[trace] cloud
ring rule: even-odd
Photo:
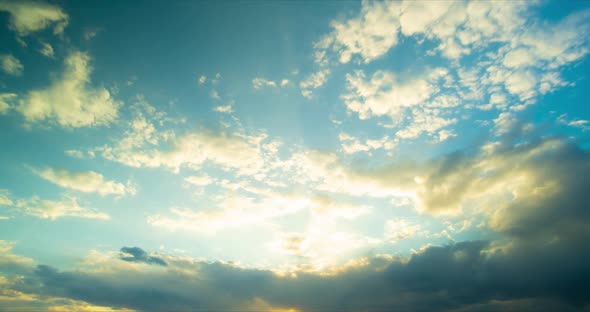
[[[348,63],[353,60],[359,63],[369,63],[383,57],[399,43],[401,38],[416,39],[403,41],[403,45],[414,44],[419,48],[429,49],[424,57],[442,67],[438,69],[425,69],[420,73],[376,71],[367,79],[363,70],[356,70],[346,76],[349,91],[342,96],[348,111],[355,113],[362,119],[388,116],[394,119],[388,128],[401,127],[397,135],[402,139],[415,139],[425,133],[434,138],[431,142],[444,141],[452,129],[443,129],[463,118],[468,118],[463,109],[505,110],[520,111],[535,103],[540,96],[572,84],[561,77],[560,72],[566,66],[582,59],[588,52],[590,25],[588,18],[590,10],[581,10],[552,22],[537,19],[529,13],[539,2],[515,2],[505,5],[493,2],[441,1],[426,2],[404,1],[382,2],[364,1],[359,12],[351,17],[331,21],[331,31],[314,43],[314,58],[318,69],[300,83],[302,94],[310,98],[313,90],[327,83],[327,73],[339,63]],[[411,117],[406,126],[399,124],[407,115]],[[477,56],[474,60],[466,56]]]
[[[9,198],[10,193],[9,191],[4,189],[0,189],[0,206],[9,206],[13,205],[13,201]]]
[[[343,63],[349,62],[352,55],[357,54],[361,56],[365,63],[367,63],[383,55],[398,42],[399,21],[397,17],[400,12],[400,5],[396,2],[368,2],[363,2],[361,10],[358,16],[345,21],[333,21],[331,25],[333,32],[329,36],[333,39],[334,50],[339,51],[339,61]]]
[[[167,264],[162,258],[151,256],[146,252],[142,249],[138,247],[124,247],[120,250],[121,252],[120,259],[124,261],[133,262],[141,262],[149,264],[154,264],[162,266],[167,266]]]
[[[395,219],[393,220],[388,220],[385,225],[385,236],[392,241],[396,242],[400,240],[407,239],[414,237],[420,230],[421,226],[417,224],[413,224],[406,220],[402,219]]]
[[[17,94],[13,93],[0,93],[0,115],[6,114],[9,110],[11,110],[13,106],[9,103],[13,101],[17,98]]]
[[[34,273],[34,263],[33,259],[15,255],[13,252],[14,242],[4,241],[0,240],[0,305],[4,309],[12,311],[51,311],[55,312],[64,311],[99,311],[112,312],[116,311],[125,312],[131,312],[134,310],[124,309],[120,309],[102,306],[93,305],[82,301],[61,297],[49,296],[40,292],[33,285],[29,283],[32,271]]]
[[[53,81],[51,85],[44,89],[29,91],[27,95],[20,100],[16,110],[22,114],[28,123],[40,122],[46,120],[64,127],[76,128],[81,127],[105,125],[115,120],[118,115],[118,109],[122,104],[112,98],[110,93],[104,87],[93,88],[89,86],[92,69],[89,64],[91,59],[88,54],[78,51],[70,54],[65,61],[65,68],[61,79]]]
[[[0,11],[10,12],[10,28],[15,31],[21,36],[24,36],[47,28],[53,26],[53,30],[54,34],[61,34],[68,23],[68,15],[58,6],[38,1],[14,1],[4,0],[0,2]]]
[[[54,57],[54,50],[52,46],[48,43],[44,42],[41,42],[41,48],[39,51],[41,54],[45,56],[50,58]]]
[[[234,112],[233,109],[232,104],[227,104],[229,105],[216,106],[213,110],[220,113],[229,113],[227,114]]]
[[[198,170],[206,164],[212,164],[226,171],[233,172],[239,176],[253,176],[257,179],[262,179],[266,173],[274,169],[271,165],[277,158],[275,148],[276,142],[268,140],[268,136],[264,133],[256,135],[248,135],[240,132],[228,133],[223,132],[217,133],[205,130],[186,133],[181,135],[171,136],[168,141],[169,148],[158,148],[157,132],[153,133],[155,139],[151,142],[124,143],[129,139],[119,140],[116,146],[106,146],[98,148],[103,157],[110,160],[119,162],[132,167],[165,167],[177,172],[182,168],[193,170]]]
[[[46,200],[42,199],[37,196],[26,199],[19,199],[13,202],[13,207],[15,207],[18,212],[28,215],[40,218],[54,220],[65,217],[73,217],[93,219],[99,219],[106,220],[110,219],[109,215],[98,211],[92,208],[84,207],[79,205],[77,199],[73,197],[65,197],[60,201]]]
[[[101,195],[120,195],[135,194],[136,190],[132,186],[109,180],[105,180],[103,175],[93,171],[88,171],[84,172],[78,171],[72,171],[65,169],[56,169],[47,167],[43,169],[33,169],[33,172],[44,179],[62,187],[87,193],[97,193]]]
[[[275,87],[277,86],[276,82],[262,78],[256,78],[252,80],[252,84],[255,89],[258,89],[264,87]]]
[[[216,90],[211,90],[209,94],[212,99],[217,100],[221,100],[221,98],[219,94]]]
[[[206,82],[207,78],[205,75],[201,75],[198,80],[198,82],[201,86],[202,85]]]
[[[211,310],[228,310],[243,307],[254,300],[261,300],[275,307],[289,307],[302,311],[314,311],[318,308],[343,311],[380,311],[384,309],[425,311],[434,310],[444,311],[467,310],[476,306],[481,308],[497,306],[531,308],[544,302],[564,310],[577,310],[589,304],[582,287],[590,276],[585,264],[590,258],[586,250],[571,258],[576,250],[564,243],[549,249],[539,243],[518,245],[518,249],[498,250],[494,242],[468,241],[451,245],[428,247],[407,258],[388,257],[384,256],[361,259],[330,274],[297,272],[293,275],[278,275],[270,271],[244,268],[234,264],[215,262],[204,262],[166,256],[161,257],[169,264],[160,270],[152,270],[147,267],[138,267],[134,270],[117,268],[116,259],[108,260],[112,269],[108,271],[93,271],[92,267],[74,271],[60,271],[50,266],[40,265],[27,278],[37,282],[30,292],[81,300],[94,304],[130,308],[145,311],[206,309]],[[568,259],[570,266],[555,265]]]
[[[433,97],[441,89],[437,84],[448,72],[440,68],[432,70],[420,78],[411,78],[405,81],[397,77],[393,72],[383,71],[377,71],[367,80],[363,71],[357,71],[353,74],[347,74],[346,78],[350,92],[343,97],[347,110],[356,113],[360,119],[366,119],[386,116],[390,118],[392,124],[386,127],[400,127],[401,129],[396,132],[396,136],[403,139],[418,138],[423,132],[433,136],[441,129],[455,123],[458,119],[441,117],[445,112],[441,108],[454,107],[452,98],[444,95],[440,97]]]
[[[327,82],[328,76],[330,73],[330,69],[323,69],[311,74],[301,81],[299,85],[301,90],[302,95],[307,98],[311,98],[314,89],[316,89],[322,86]]]
[[[205,186],[214,183],[215,180],[208,175],[204,174],[206,175],[194,176],[189,176],[184,179],[186,182],[192,185],[201,186]]]
[[[171,214],[167,215],[157,214],[148,216],[147,222],[153,226],[165,228],[171,230],[183,230],[194,231],[213,234],[219,231],[248,226],[268,224],[270,220],[281,216],[290,215],[308,208],[311,202],[307,198],[286,194],[271,194],[257,199],[248,196],[236,195],[231,195],[227,196],[219,203],[213,207],[198,210],[194,210],[183,208],[174,208],[170,209]]]
[[[567,114],[561,114],[557,119],[557,123],[584,130],[584,131],[590,129],[590,121],[582,119],[569,120],[565,119],[567,118]]]
[[[350,135],[342,131],[339,135],[339,139],[343,152],[347,154],[353,154],[359,152],[369,152],[373,150],[381,149],[390,150],[394,148],[397,144],[397,140],[389,138],[390,137],[386,135],[379,139],[369,139],[364,142],[362,142],[357,138]]]
[[[259,89],[265,87],[273,87],[271,88],[278,87],[284,87],[288,85],[289,84],[289,80],[287,79],[283,79],[279,81],[274,81],[259,77],[257,77],[252,80],[252,84],[255,89]]]
[[[0,61],[1,67],[4,72],[9,75],[17,76],[21,76],[23,72],[24,67],[20,61],[17,58],[12,55],[8,54],[2,54],[4,55],[0,55]]]

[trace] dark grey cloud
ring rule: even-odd
[[[192,269],[194,276],[171,270],[159,273],[121,272],[114,274],[83,272],[61,272],[49,266],[39,266],[35,274],[43,286],[41,291],[50,295],[67,297],[102,305],[133,308],[148,311],[175,310],[222,310],[242,308],[257,297],[275,306],[295,307],[305,311],[366,311],[401,310],[424,311],[467,309],[492,310],[515,303],[521,309],[539,307],[541,302],[548,302],[565,310],[582,310],[589,307],[588,291],[590,254],[587,250],[559,244],[548,249],[545,243],[521,245],[507,252],[491,251],[491,242],[471,241],[445,246],[428,248],[405,262],[396,260],[389,262],[385,270],[378,270],[385,260],[373,259],[371,265],[357,268],[332,276],[301,274],[296,278],[279,277],[268,271],[245,269],[221,263],[195,263]],[[171,263],[170,267],[183,265]]]
[[[143,262],[149,264],[154,264],[163,266],[167,266],[167,264],[162,258],[151,256],[146,252],[142,249],[138,247],[124,247],[120,249],[121,253],[120,259],[124,261],[133,262]]]

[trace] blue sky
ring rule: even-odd
[[[577,297],[590,274],[583,263],[590,254],[582,240],[590,235],[586,203],[590,160],[589,65],[590,3],[582,1],[476,2],[271,1],[221,2],[23,1],[0,1],[0,288],[0,302],[10,310],[109,309],[153,310],[238,309],[261,311],[313,311],[318,308],[372,311],[383,306],[393,309],[534,309],[550,304],[560,310],[589,308],[588,300]],[[511,272],[544,275],[555,262],[526,267],[532,254],[564,263],[577,253],[582,254],[569,271],[549,276],[540,289],[536,280],[510,280]],[[478,283],[471,300],[463,301],[453,282]],[[128,296],[119,297],[63,281],[106,285]],[[564,294],[548,285],[557,275],[572,288]],[[456,271],[466,260],[477,264],[474,276]],[[364,283],[387,284],[373,295],[363,294]],[[492,290],[499,285],[524,291],[508,294]],[[441,275],[422,266],[446,269],[457,276]],[[305,292],[322,284],[323,297]],[[179,279],[188,280],[183,287],[164,286]],[[427,277],[429,287],[415,286],[419,277]],[[267,283],[293,290],[282,294]],[[348,296],[344,286],[350,283],[355,296]],[[448,291],[447,297],[434,296],[437,291]],[[494,275],[499,280],[474,278]],[[144,289],[145,281],[157,286]]]

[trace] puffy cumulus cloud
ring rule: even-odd
[[[120,259],[124,261],[133,262],[141,262],[149,264],[153,264],[163,266],[167,266],[167,263],[161,258],[156,256],[152,256],[142,249],[138,247],[124,247],[120,250],[121,252]]]
[[[395,2],[373,2],[365,1],[358,16],[352,18],[344,21],[333,21],[331,25],[334,31],[323,40],[330,40],[334,50],[339,52],[339,61],[343,63],[348,63],[353,55],[358,54],[367,63],[383,55],[393,46],[398,42],[399,21],[398,17],[401,12],[401,7],[399,3]]]
[[[0,62],[1,68],[6,74],[16,76],[21,76],[25,67],[22,64],[19,59],[10,54],[3,54],[1,55],[0,56]]]
[[[5,203],[6,206],[13,207],[15,211],[19,212],[23,214],[45,219],[56,220],[57,218],[72,217],[107,220],[110,219],[109,215],[88,207],[80,206],[76,198],[72,197],[65,197],[59,201],[41,199],[37,195],[30,198],[20,199],[12,199],[8,198],[8,202]]]
[[[15,31],[21,36],[24,36],[47,28],[53,26],[53,30],[54,34],[61,34],[68,23],[68,15],[58,6],[39,1],[18,1],[4,0],[0,2],[0,11],[8,12],[10,15],[10,28]]]
[[[445,108],[454,107],[454,98],[443,94],[435,96],[441,89],[438,84],[448,73],[446,69],[439,68],[429,71],[423,78],[412,78],[405,80],[398,78],[394,73],[386,71],[377,71],[368,80],[363,71],[357,71],[353,74],[348,74],[347,78],[349,93],[343,96],[347,109],[357,114],[360,119],[366,119],[376,117],[386,116],[392,121],[387,127],[401,129],[397,131],[396,136],[401,139],[416,138],[424,133],[435,135],[443,128],[456,122],[457,118],[447,118],[443,117],[446,113]]]
[[[21,99],[16,110],[22,114],[28,123],[40,122],[46,120],[64,127],[70,127],[75,128],[108,124],[117,118],[120,103],[112,98],[108,90],[102,87],[94,88],[89,87],[91,70],[90,63],[90,55],[77,51],[70,54],[65,61],[65,67],[61,79],[56,80],[48,87],[44,89],[29,91],[26,96]]]
[[[48,167],[43,169],[34,169],[32,171],[44,179],[62,187],[88,193],[97,193],[101,195],[120,195],[135,194],[136,191],[134,187],[130,185],[125,185],[121,183],[105,179],[103,175],[93,171],[88,171],[84,172],[78,171],[72,171],[65,169],[57,169]]]
[[[473,49],[483,48],[490,42],[510,42],[527,20],[526,9],[535,3],[511,3],[506,6],[491,2],[487,3],[460,1],[417,2],[412,1],[392,2],[364,1],[358,15],[342,20],[336,20],[331,23],[332,31],[320,39],[315,45],[316,62],[321,63],[329,63],[328,52],[334,52],[341,63],[349,62],[357,54],[366,64],[384,55],[399,43],[399,36],[421,36],[438,43],[437,49],[443,56],[454,59],[471,53]]]

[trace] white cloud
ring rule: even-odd
[[[97,193],[101,195],[122,195],[135,194],[136,190],[133,186],[124,184],[110,180],[106,180],[103,175],[100,174],[93,171],[80,172],[63,169],[46,168],[44,169],[33,169],[33,172],[40,176],[40,177],[64,188],[89,193]]]
[[[215,182],[215,180],[208,175],[205,174],[203,175],[189,176],[184,179],[186,182],[192,185],[199,186],[204,186],[209,185]]]
[[[15,76],[21,76],[23,72],[24,67],[21,62],[17,58],[12,55],[8,54],[2,54],[4,55],[0,55],[0,64],[3,71],[7,74]]]
[[[289,84],[289,80],[288,79],[284,79],[276,81],[270,80],[263,78],[258,77],[252,80],[252,84],[255,89],[259,89],[265,87],[284,87]]]
[[[348,110],[357,113],[360,119],[368,119],[374,117],[386,116],[390,118],[393,124],[387,127],[403,127],[397,131],[396,136],[403,139],[416,138],[423,133],[432,135],[440,129],[456,122],[456,118],[446,118],[441,116],[445,113],[441,109],[457,106],[451,96],[440,96],[430,100],[439,90],[438,81],[448,73],[443,69],[430,70],[424,77],[419,78],[413,77],[403,81],[395,76],[392,72],[382,71],[375,72],[372,77],[366,79],[364,72],[360,71],[347,75],[349,93],[343,96]],[[437,108],[431,109],[424,106],[432,106]],[[407,125],[403,124],[407,121]]]
[[[369,2],[367,1],[362,3],[362,8],[359,16],[353,18],[342,22],[338,21],[332,22],[333,32],[329,35],[333,43],[333,49],[339,53],[339,62],[346,63],[350,61],[352,55],[357,54],[361,56],[365,63],[367,63],[385,54],[393,46],[397,44],[398,38],[399,21],[398,18],[400,11],[399,3],[395,2]]]
[[[446,14],[449,9],[453,4],[453,2],[447,1],[426,2],[404,1],[401,6],[399,20],[401,27],[401,32],[406,36],[410,36],[419,33],[425,32],[430,26],[432,24]]]
[[[557,123],[581,129],[585,131],[590,129],[590,121],[582,119],[568,120],[566,119],[567,115],[568,114],[561,114],[557,119]]]
[[[76,198],[71,197],[67,197],[60,201],[44,200],[40,199],[38,196],[34,196],[28,199],[20,199],[16,201],[15,206],[22,213],[36,217],[53,220],[64,217],[74,217],[107,220],[111,218],[105,213],[99,212],[94,209],[80,206],[78,203]]]
[[[422,133],[426,133],[432,135],[442,128],[457,122],[455,118],[450,119],[439,117],[440,112],[438,110],[424,109],[413,109],[411,122],[404,128],[396,132],[396,136],[403,139],[411,139],[419,137]]]
[[[277,86],[276,82],[262,78],[256,78],[252,80],[252,84],[255,89],[258,89],[264,87],[275,87]]]
[[[51,26],[55,26],[53,31],[56,35],[62,33],[68,22],[68,15],[60,7],[50,4],[37,1],[0,1],[0,11],[5,11],[10,13],[10,28],[12,29],[22,36],[45,29]]]
[[[386,238],[394,242],[396,242],[405,239],[410,239],[414,237],[418,234],[421,229],[421,226],[417,224],[413,224],[406,220],[402,219],[394,219],[392,220],[388,220],[385,225],[385,234]]]
[[[535,59],[530,53],[530,51],[524,48],[520,48],[515,50],[509,51],[505,56],[503,61],[503,65],[509,68],[517,68],[526,67],[534,65]]]
[[[171,147],[163,151],[158,148],[159,139],[155,139],[146,146],[144,141],[140,140],[136,143],[120,144],[113,146],[104,146],[97,149],[104,158],[115,161],[134,167],[165,167],[178,172],[182,166],[194,170],[199,170],[206,163],[217,166],[224,170],[233,172],[238,175],[254,176],[258,179],[262,179],[267,171],[272,169],[270,163],[276,160],[276,151],[274,147],[276,142],[266,140],[268,135],[264,134],[253,136],[240,133],[214,133],[206,131],[197,131],[172,138],[172,134],[167,138]]]
[[[230,228],[237,228],[245,226],[251,226],[255,224],[263,224],[277,217],[292,214],[308,207],[310,203],[309,199],[296,197],[287,195],[274,194],[269,196],[265,196],[258,201],[250,197],[236,196],[231,196],[227,197],[213,209],[207,209],[196,211],[188,209],[176,208],[171,209],[172,216],[158,215],[152,215],[148,217],[147,222],[154,226],[166,228],[172,230],[187,230],[208,233],[214,233],[218,231]]]
[[[10,192],[9,194],[8,190],[2,189],[0,189],[0,206],[9,206],[13,205],[13,204],[12,200],[9,198]]]
[[[27,122],[39,122],[45,120],[59,124],[60,126],[73,128],[108,124],[117,118],[120,103],[112,98],[110,93],[103,87],[93,88],[89,87],[91,70],[90,63],[90,57],[84,52],[73,52],[66,58],[64,71],[60,80],[54,81],[48,88],[30,91],[20,102],[16,110],[24,116]]]
[[[536,101],[536,96],[569,84],[559,78],[556,69],[580,59],[589,52],[588,46],[590,30],[590,10],[579,11],[556,22],[542,22],[531,18],[528,9],[539,2],[518,2],[502,3],[492,2],[440,1],[422,2],[410,1],[376,2],[364,1],[358,15],[346,19],[332,21],[332,32],[321,37],[314,45],[314,58],[321,71],[310,76],[309,81],[301,93],[310,98],[313,89],[325,84],[328,75],[318,76],[319,72],[329,72],[335,58],[346,64],[356,55],[362,61],[368,63],[384,55],[397,44],[399,36],[415,37],[419,46],[426,41],[435,45],[426,55],[433,55],[438,52],[452,61],[449,68],[457,71],[460,79],[454,82],[449,69],[446,74],[444,86],[457,95],[466,107],[477,107],[481,109],[522,110]],[[391,108],[399,105],[381,105],[372,99],[359,101],[353,97],[345,97],[349,110],[357,112],[364,119],[370,116],[398,115],[399,111]],[[427,84],[419,86],[419,78],[411,88],[418,91],[414,94],[403,95],[407,102],[421,102],[413,96],[427,94],[437,89],[426,90]],[[470,61],[459,63],[459,59],[466,55],[473,55],[480,52],[480,60],[472,65]],[[349,86],[355,87],[351,77],[358,76],[358,72],[348,75]],[[403,101],[388,97],[395,94],[388,94],[386,98],[391,99],[390,103],[403,103]],[[491,96],[489,103],[482,102]],[[443,84],[430,83],[438,87]],[[367,101],[370,105],[359,105]]]
[[[450,138],[458,136],[457,135],[454,131],[450,130],[440,130],[438,133],[439,138],[438,138],[440,143],[441,142],[445,141]]]
[[[229,105],[216,106],[213,110],[217,112],[224,113],[230,113],[234,112],[233,109],[232,104],[227,104]]]
[[[221,98],[219,94],[216,90],[211,90],[209,94],[211,98],[216,100],[220,100]]]
[[[326,196],[317,196],[313,198],[311,210],[316,218],[321,218],[325,222],[333,222],[339,219],[353,220],[369,212],[372,207],[365,205],[359,205],[348,203],[349,202],[338,201]]]
[[[364,142],[362,142],[357,138],[350,135],[344,132],[339,133],[339,138],[343,152],[347,154],[353,154],[359,152],[368,152],[372,150],[382,149],[389,150],[393,149],[397,145],[397,140],[389,138],[390,137],[386,135],[379,139],[369,139]]]
[[[44,56],[52,58],[54,55],[54,50],[53,48],[50,44],[45,42],[41,42],[41,49],[38,51]]]
[[[17,98],[17,94],[11,93],[0,93],[0,115],[6,114],[13,106],[9,103],[12,101]]]
[[[426,100],[436,91],[435,87],[425,79],[415,78],[408,81],[400,82],[392,72],[382,71],[377,71],[367,80],[363,71],[357,71],[353,74],[347,74],[346,78],[348,83],[348,87],[351,92],[344,97],[346,105],[349,110],[358,114],[360,119],[366,119],[375,116],[381,116],[386,115],[395,121],[403,118],[404,109],[423,103]]]
[[[328,69],[322,69],[317,72],[311,74],[301,81],[299,85],[301,90],[301,92],[304,97],[311,98],[313,90],[318,88],[324,85],[327,81],[330,70]]]
[[[520,100],[523,101],[532,97],[536,94],[536,90],[537,80],[536,76],[530,71],[517,71],[508,76],[505,82],[505,87],[511,94],[519,96]]]
[[[205,75],[202,75],[200,76],[198,81],[200,85],[204,84],[206,82],[207,78]]]

